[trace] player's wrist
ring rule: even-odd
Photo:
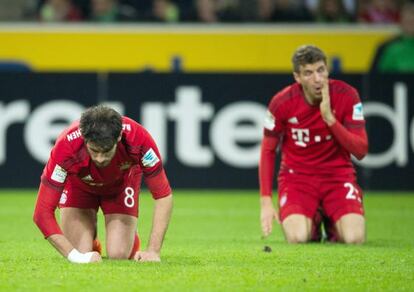
[[[273,203],[272,196],[261,196],[260,201],[262,207],[273,206]]]
[[[324,118],[325,123],[330,127],[331,126],[335,124],[336,123],[336,119],[335,116],[331,115],[331,116]]]
[[[78,251],[78,250],[74,248],[69,253],[67,257],[68,260],[73,263],[87,263],[91,262],[91,259],[93,255],[93,252],[82,253]]]

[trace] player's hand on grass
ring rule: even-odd
[[[92,256],[90,262],[93,263],[101,262],[102,261],[102,257],[101,256],[98,252],[94,251],[93,253],[92,251]]]
[[[160,257],[158,253],[154,251],[139,251],[135,254],[134,259],[135,261],[142,262],[159,262],[161,261]]]
[[[273,221],[276,220],[280,224],[278,214],[276,210],[273,205],[272,198],[270,197],[261,197],[261,222],[262,232],[265,237],[267,237],[272,231],[273,225]]]
[[[332,111],[330,100],[329,88],[328,79],[327,79],[323,86],[321,91],[322,95],[322,100],[320,104],[320,108],[321,116],[328,126],[330,126],[334,124],[336,120],[333,112]]]

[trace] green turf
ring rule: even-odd
[[[59,255],[43,238],[31,220],[35,198],[34,191],[0,191],[0,291],[26,290],[71,291],[276,291],[414,291],[414,194],[367,194],[365,199],[368,234],[367,244],[360,246],[348,246],[337,244],[322,244],[288,245],[284,242],[278,227],[267,244],[260,240],[258,195],[254,192],[176,191],[173,217],[162,254],[162,263],[155,264],[151,263],[141,264],[130,261],[112,261],[104,259],[103,263],[92,265],[72,265]],[[146,241],[150,227],[152,200],[145,192],[141,197],[141,213],[139,225],[141,237]],[[273,248],[273,253],[261,252],[265,243]],[[100,228],[100,237],[103,238],[103,228]]]

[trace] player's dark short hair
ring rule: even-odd
[[[304,66],[308,64],[313,64],[317,62],[322,61],[326,64],[327,64],[327,60],[326,56],[322,50],[315,46],[311,45],[303,45],[298,48],[295,52],[292,58],[292,61],[294,72],[299,73],[300,66]]]
[[[112,108],[103,105],[99,105],[88,108],[81,116],[80,121],[80,130],[85,142],[91,142],[101,149],[103,151],[109,151],[114,146],[117,141],[122,129],[122,118],[120,114]]]

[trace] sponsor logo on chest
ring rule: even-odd
[[[311,133],[310,129],[291,128],[291,136],[294,141],[295,145],[302,147],[307,147],[310,142],[312,141],[316,143],[319,143],[323,141],[328,141],[332,139],[332,135],[328,134],[324,135],[311,135]]]

